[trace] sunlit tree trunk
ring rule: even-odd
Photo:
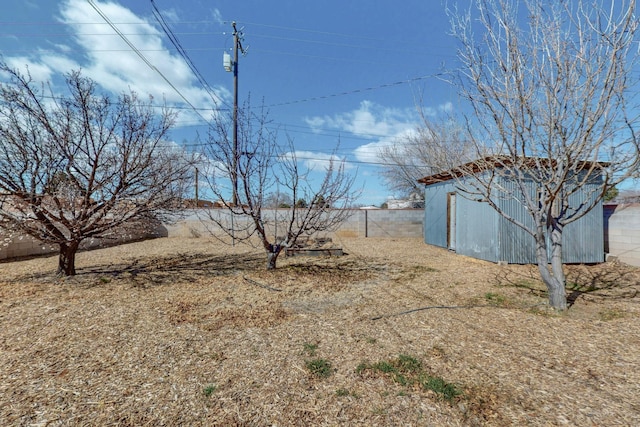
[[[267,252],[267,270],[272,270],[276,269],[277,264],[277,260],[281,251],[282,250],[278,247],[276,248],[271,250]]]
[[[71,276],[76,274],[75,267],[75,259],[77,251],[79,247],[80,242],[73,241],[75,242],[62,243],[60,244],[59,259],[57,273],[57,275],[62,276]]]
[[[551,256],[551,263],[549,259],[547,240],[547,233],[545,233],[545,226],[541,224],[537,227],[536,237],[536,259],[541,278],[547,289],[550,306],[556,310],[561,311],[567,309],[567,301],[565,289],[565,278],[562,259],[562,228],[558,227],[549,227],[550,232]]]
[[[563,268],[562,247],[562,241],[563,227],[555,223],[550,232],[551,244],[551,268],[553,280],[552,280],[551,284],[547,284],[549,295],[549,299],[550,305],[555,309],[561,311],[567,309],[567,301],[565,289],[566,285],[566,279]]]

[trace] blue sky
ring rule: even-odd
[[[379,1],[364,0],[309,2],[304,1],[158,0],[99,1],[95,0],[24,0],[3,6],[0,48],[4,61],[20,69],[27,65],[33,78],[58,84],[62,73],[77,69],[97,81],[104,91],[116,94],[131,89],[180,108],[180,116],[171,136],[175,142],[194,141],[197,133],[206,134],[204,121],[211,113],[213,95],[229,106],[233,99],[233,77],[223,69],[223,52],[232,53],[233,42],[231,21],[236,21],[244,36],[242,43],[248,53],[239,60],[239,97],[241,102],[250,94],[253,104],[265,102],[270,118],[282,137],[291,136],[300,157],[311,163],[327,158],[340,140],[338,155],[349,163],[349,173],[357,173],[357,183],[364,188],[359,203],[379,205],[392,195],[380,176],[382,159],[376,153],[381,146],[412,131],[418,123],[416,107],[419,98],[425,111],[434,115],[459,108],[455,90],[438,76],[443,70],[455,66],[456,41],[448,34],[449,27],[444,4],[441,0]],[[206,90],[179,54],[154,17],[153,4],[157,7],[210,89]],[[151,68],[105,21],[106,16],[158,72]]]

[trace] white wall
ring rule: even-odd
[[[640,203],[634,203],[632,204],[604,205],[605,251],[611,256],[615,257],[622,262],[636,266],[640,266]]]

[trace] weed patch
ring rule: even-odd
[[[312,343],[304,343],[303,346],[303,352],[307,355],[311,357],[315,356],[318,346],[318,344]]]
[[[614,308],[612,309],[606,309],[599,312],[598,311],[598,316],[600,320],[605,321],[609,321],[617,319],[620,319],[625,317],[625,312]]]
[[[485,300],[491,304],[497,306],[504,306],[506,302],[506,298],[502,295],[497,293],[496,293],[489,292],[485,293]]]
[[[331,362],[325,359],[319,358],[317,359],[309,360],[304,363],[306,367],[312,375],[321,378],[326,378],[330,376],[333,372],[333,370]]]
[[[380,373],[391,378],[395,382],[404,387],[412,387],[416,386],[425,391],[432,391],[438,396],[451,403],[459,396],[463,394],[461,390],[457,385],[450,383],[439,377],[432,375],[426,371],[421,362],[416,358],[412,356],[401,354],[395,359],[387,361],[382,361],[371,364],[366,362],[359,364],[355,371],[360,375],[373,374]]]
[[[206,397],[210,397],[216,390],[217,386],[213,384],[209,384],[204,388],[203,392]]]
[[[357,393],[349,391],[349,390],[345,388],[341,388],[336,390],[335,395],[339,397],[349,397],[358,398],[360,397]]]

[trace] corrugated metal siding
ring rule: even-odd
[[[563,232],[563,262],[568,263],[595,263],[604,261],[604,237],[602,204],[600,203],[582,218],[566,226]],[[523,264],[536,263],[535,248],[535,238],[505,218],[501,218],[500,232],[501,250],[501,258],[510,263]],[[512,217],[533,229],[533,219],[520,201],[514,198],[500,201],[502,209]],[[571,206],[578,206],[583,202],[585,197],[593,197],[592,191],[600,184],[585,184],[582,190],[571,196],[570,202]],[[514,194],[519,193],[514,182],[503,182],[504,187]],[[534,182],[528,182],[530,195],[535,197],[537,187]],[[548,243],[549,253],[551,249]]]
[[[447,247],[447,194],[455,189],[452,182],[444,182],[425,187],[425,209],[424,232],[424,239],[425,243],[441,247]]]
[[[468,200],[458,194],[456,213],[456,253],[490,261],[504,261],[517,264],[535,263],[535,240],[531,235],[499,214],[487,204]],[[603,208],[601,203],[582,218],[566,227],[563,236],[563,255],[565,263],[595,263],[604,261],[604,251]],[[447,182],[425,186],[425,243],[447,247],[447,193],[456,191],[455,183]],[[514,197],[498,200],[501,209],[513,218],[529,226],[533,226],[533,220],[521,201]],[[585,184],[585,190],[572,196],[571,205],[578,206],[584,197],[591,197],[591,190],[600,184]],[[507,192],[517,195],[519,191],[514,182],[503,181],[502,184]],[[535,182],[530,182],[531,195],[535,196],[537,189]]]
[[[482,203],[464,198],[461,194],[457,196],[456,228],[456,252],[460,254],[484,260],[496,262],[500,260],[498,256],[500,243],[498,239],[497,226],[497,215],[491,206],[486,203]]]
[[[499,216],[499,238],[501,243],[499,256],[500,260],[516,264],[536,263],[535,250],[535,240],[533,236],[517,225],[497,213],[495,214]],[[517,197],[520,191],[516,183],[503,177],[501,180],[501,185],[505,190],[505,194],[511,194],[509,198],[503,198],[497,201],[502,210],[510,217],[514,220],[529,227],[533,227],[534,222],[522,201],[522,196]],[[530,192],[530,196],[535,198],[536,187],[531,183],[529,188]]]
[[[604,214],[602,200],[593,209],[580,219],[566,226],[563,235],[563,259],[565,263],[598,263],[604,261]],[[592,198],[595,191],[596,193],[600,184],[586,184],[583,191],[572,195],[570,200],[572,206],[577,206],[588,198]]]

